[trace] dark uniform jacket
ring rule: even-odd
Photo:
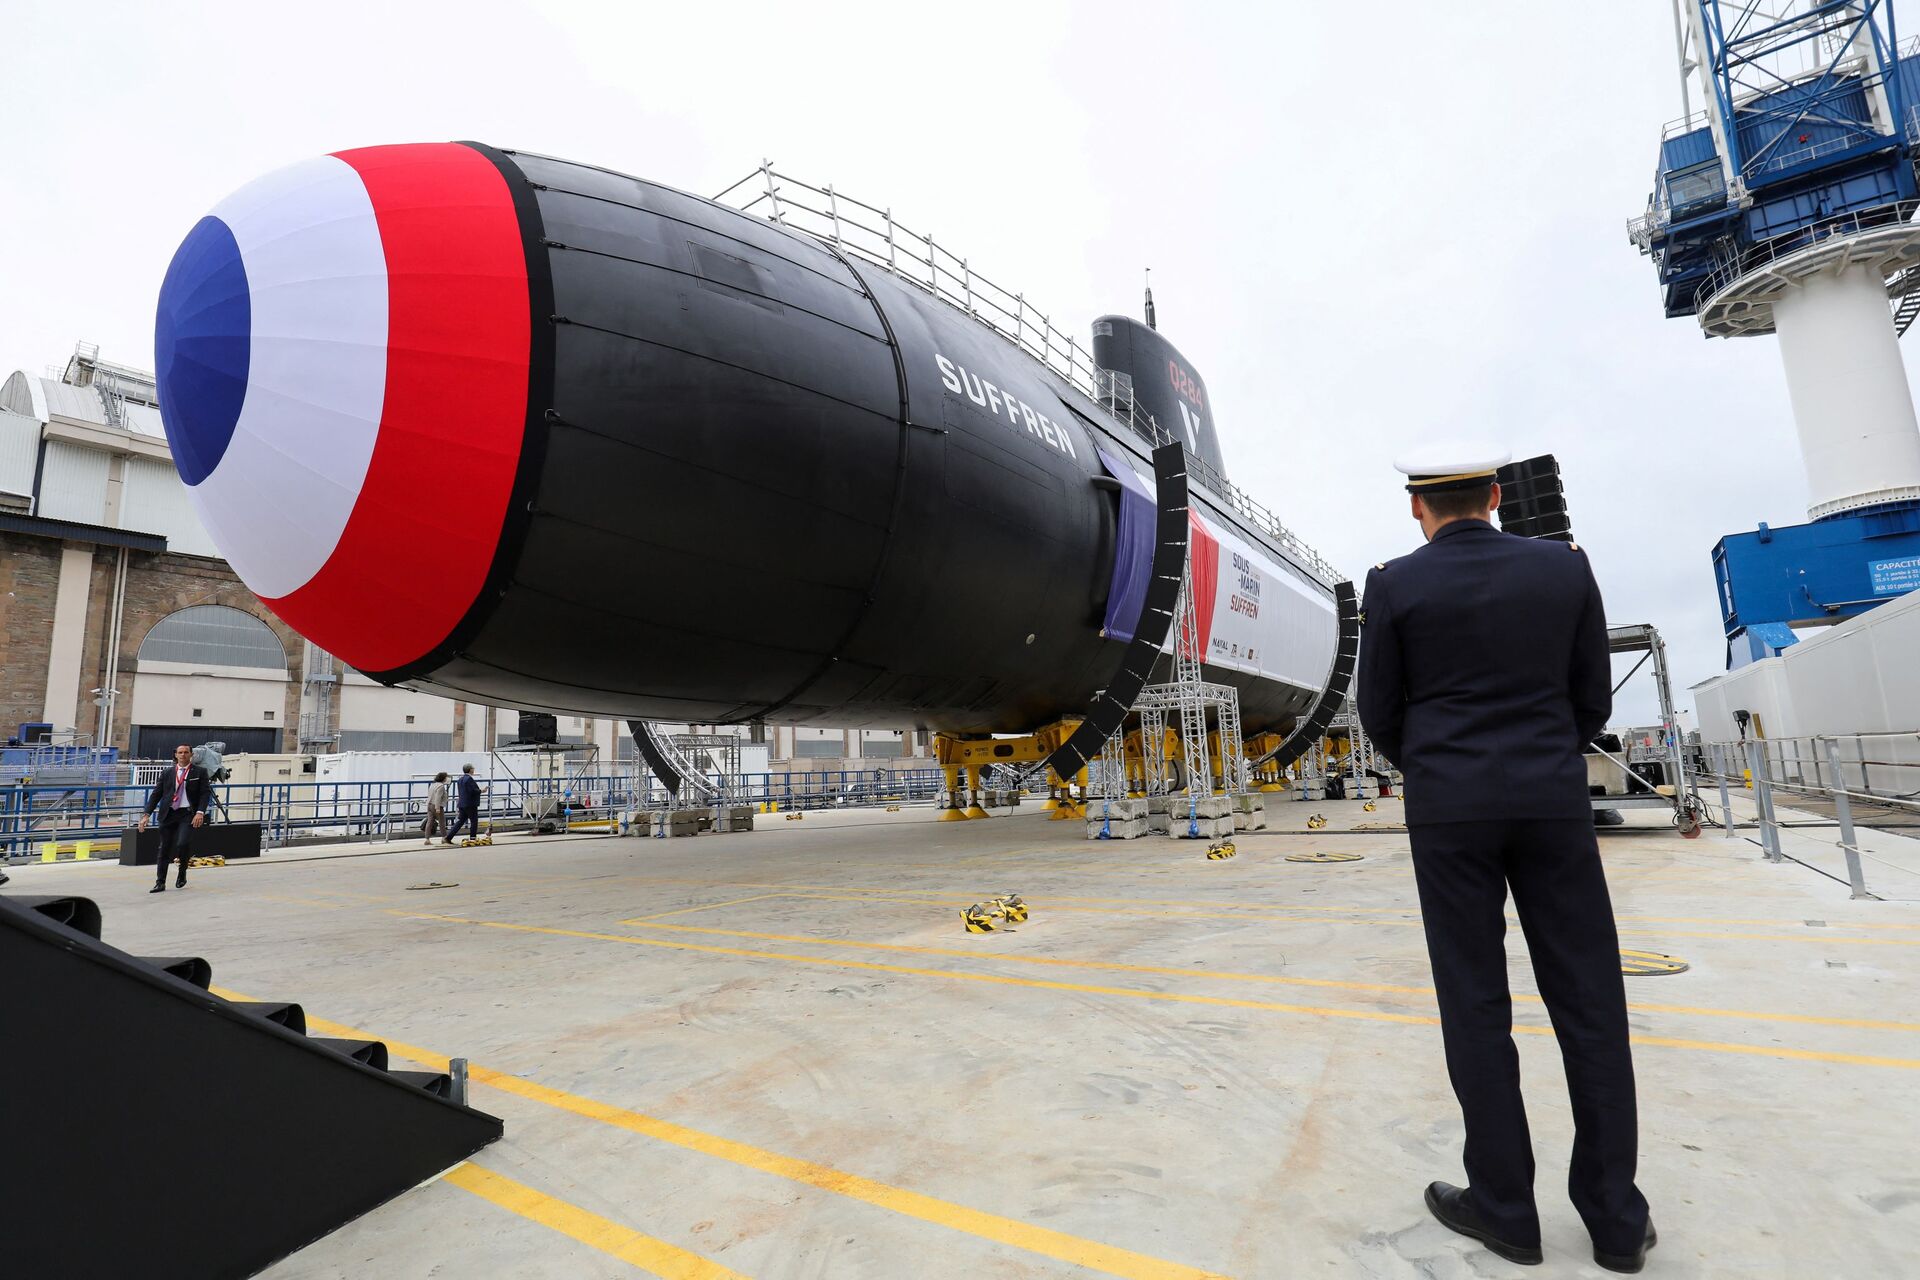
[[[480,798],[480,787],[474,776],[462,773],[455,781],[455,791],[459,808],[463,810],[477,809]]]
[[[150,814],[154,821],[165,821],[171,813],[174,789],[176,784],[176,767],[170,762],[161,773],[148,797],[144,813]],[[186,782],[187,815],[206,812],[211,792],[211,783],[207,770],[197,765],[190,765]]]
[[[1574,544],[1507,535],[1483,520],[1458,520],[1442,526],[1425,546],[1371,570],[1365,583],[1364,618],[1356,677],[1358,707],[1364,729],[1406,777],[1406,821],[1417,824],[1498,819],[1591,819],[1583,751],[1611,713],[1611,673],[1604,608],[1586,554]]]

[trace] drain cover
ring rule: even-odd
[[[1662,976],[1680,973],[1689,969],[1689,963],[1674,956],[1646,951],[1621,950],[1621,972],[1627,976]]]
[[[1286,855],[1286,861],[1300,863],[1342,863],[1362,860],[1363,855],[1343,852],[1316,852]]]

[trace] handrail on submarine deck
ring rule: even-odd
[[[1087,396],[1121,426],[1153,449],[1174,442],[1174,435],[1136,405],[1129,388],[1121,388],[1110,372],[1099,368],[1078,338],[1058,328],[1020,293],[1009,291],[973,271],[968,260],[894,220],[891,211],[775,171],[769,160],[713,198],[724,204],[757,178],[763,188],[733,208],[745,213],[766,202],[768,220],[822,240],[877,266],[963,312],[1011,342]],[[1344,575],[1258,503],[1191,450],[1187,455],[1189,474],[1236,513],[1287,550],[1327,587],[1344,580]],[[825,201],[824,209],[807,203],[807,194]]]

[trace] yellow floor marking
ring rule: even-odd
[[[741,1274],[726,1267],[470,1163],[462,1163],[441,1179],[497,1206],[666,1280],[746,1280]]]
[[[329,902],[310,897],[292,897],[243,889],[237,891],[247,893],[248,896],[272,902],[326,910],[349,910],[360,904]]]
[[[817,966],[883,972],[1026,988],[1128,997],[1156,1001],[1288,1013],[1319,1017],[1417,1025],[1440,1025],[1438,1016],[1344,1009],[1061,982],[952,970],[940,970],[616,935],[392,910],[401,917],[524,932],[766,960],[778,960]],[[1920,1060],[1867,1055],[1655,1037],[1631,1036],[1632,1043],[1842,1064],[1881,1066],[1920,1070]],[[1514,1034],[1553,1036],[1552,1027],[1514,1024]]]
[[[963,1206],[815,1163],[769,1151],[536,1083],[525,1078],[470,1063],[469,1080],[596,1121],[970,1235],[1129,1280],[1231,1280],[1225,1276]],[[381,1040],[393,1055],[445,1072],[448,1056],[368,1031],[309,1016],[308,1030],[332,1037]],[[227,1000],[249,1000],[253,997],[217,987],[210,991]],[[452,917],[410,917],[479,924]]]
[[[658,917],[644,917],[619,921],[625,925],[696,934],[859,949],[946,956],[1011,963],[1199,978],[1220,981],[1291,985],[1430,997],[1436,995],[1434,988],[1409,985],[1216,971],[1089,960],[1007,954],[972,950],[651,923]],[[1920,1023],[1631,1002],[1628,1010],[1893,1031],[1920,1032]],[[1516,991],[1511,998],[1518,1003],[1545,1004],[1541,995]]]
[[[1050,910],[1159,919],[1231,919],[1277,924],[1355,924],[1348,917],[1301,915],[1265,916],[1248,914],[1244,909],[1237,911],[1146,910],[1125,908],[1066,905],[1066,900],[1049,898]],[[1800,934],[1760,934],[1739,932],[1620,928],[1620,935],[1731,940],[1822,943],[1833,945],[1920,946],[1920,939],[1854,938],[1813,930]],[[898,897],[862,891],[854,893],[793,892],[766,896],[811,900],[892,903],[914,905],[964,907],[978,897],[927,894],[921,897]],[[1372,920],[1367,923],[1391,927],[1424,928],[1420,919],[1406,920]],[[1518,924],[1517,919],[1508,916],[1508,924]]]
[[[1057,899],[1048,899],[1052,910],[1069,912],[1163,919],[1229,919],[1249,922],[1279,924],[1354,924],[1349,918],[1308,916],[1266,917],[1181,910],[1142,910],[1108,907],[1060,905]],[[921,906],[964,907],[980,899],[976,896],[955,896],[944,899],[888,897],[875,894],[848,895],[816,892],[793,892],[774,896],[806,900],[907,904]],[[1378,924],[1421,928],[1420,921],[1374,921]]]
[[[759,894],[753,896],[706,904],[692,906],[637,918],[633,923],[659,920],[678,915],[720,908],[787,896],[782,894]]]
[[[622,925],[671,930],[677,932],[779,942],[955,957],[964,959],[1197,978],[1342,989],[1395,994],[1434,996],[1435,992],[1429,987],[1356,981],[1210,971],[1201,969],[1155,966],[1115,962],[1018,955],[964,949],[839,939],[656,923],[657,917],[641,917],[619,921]],[[1518,999],[1538,999],[1522,995]]]

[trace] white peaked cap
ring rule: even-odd
[[[1493,481],[1497,469],[1512,460],[1510,451],[1484,441],[1452,441],[1424,445],[1403,454],[1395,461],[1395,468],[1409,477],[1407,487],[1410,492],[1435,492],[1481,485]]]

